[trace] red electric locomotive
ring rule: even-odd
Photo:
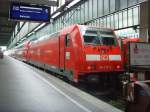
[[[24,61],[28,62],[40,67],[65,76],[72,81],[77,82],[82,81],[99,82],[110,83],[115,82],[119,75],[121,73],[124,71],[123,64],[123,60],[122,53],[115,34],[113,30],[109,29],[102,28],[90,27],[83,25],[72,25],[72,26],[65,28],[58,32],[53,34],[44,36],[37,40],[25,43],[25,49],[24,47],[23,55]]]
[[[124,72],[124,68],[123,63],[124,65],[122,52],[115,34],[113,30],[111,29],[93,27],[82,25],[73,25],[71,26],[63,29],[56,33],[50,35],[46,35],[38,39],[33,41],[27,42],[22,46],[22,45],[15,50],[15,56],[25,62],[33,64],[37,66],[67,77],[70,80],[78,83],[78,82],[82,81],[89,82],[98,82],[102,86],[108,86],[110,87],[115,85],[118,80],[119,74],[123,73]]]

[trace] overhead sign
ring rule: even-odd
[[[54,6],[58,6],[59,1],[57,0],[10,0],[8,1],[15,2],[20,2],[28,4],[33,4],[42,5],[51,6],[49,7]]]
[[[130,50],[129,54],[130,52],[130,66],[133,67],[131,66],[142,68],[150,68],[150,44],[148,43],[143,43],[137,42],[139,43],[130,43],[130,48],[129,46]]]
[[[45,22],[49,22],[50,20],[50,8],[45,6],[31,5],[20,3],[16,3],[12,2],[10,5],[10,16],[9,14],[10,19],[15,20],[31,21]]]

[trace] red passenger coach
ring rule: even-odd
[[[51,35],[47,35],[43,37],[42,37],[38,40],[32,41],[29,43],[25,45],[24,56],[26,61],[35,65],[54,72],[65,76],[69,79],[75,82],[84,81],[86,80],[91,81],[112,82],[116,80],[119,75],[119,74],[123,72],[123,62],[122,53],[119,45],[113,30],[109,29],[102,28],[90,27],[82,25],[75,25],[65,28],[58,32]]]

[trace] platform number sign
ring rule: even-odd
[[[16,20],[21,21],[21,20],[25,21],[29,21],[42,22],[49,22],[50,20],[50,8],[45,6],[32,5],[28,4],[12,2],[10,5],[10,9],[9,18],[12,20]]]

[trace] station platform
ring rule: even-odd
[[[99,100],[92,96],[72,86],[53,76],[38,69],[26,64],[22,62],[7,56],[4,56],[4,59],[0,59],[0,112],[122,112],[122,111],[100,100]]]

